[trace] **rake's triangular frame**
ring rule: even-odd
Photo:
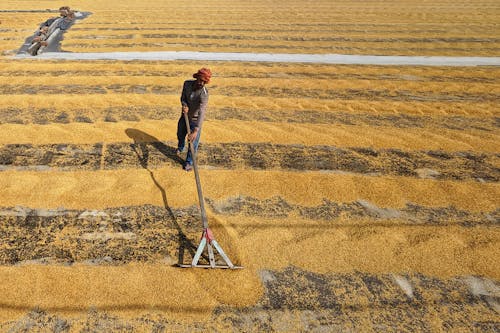
[[[202,192],[201,184],[198,170],[196,153],[192,144],[189,141],[189,147],[193,161],[193,165],[197,188],[198,195],[203,226],[203,231],[200,243],[194,256],[191,265],[179,264],[180,267],[212,268],[227,268],[232,269],[243,268],[240,266],[235,266],[215,239],[212,232],[208,226],[208,221],[204,205],[204,198]],[[198,264],[205,247],[207,248],[209,261],[209,265]],[[214,251],[214,247],[227,265],[217,265],[215,261]],[[187,132],[189,137],[191,131],[187,113],[183,113],[186,124]]]
[[[210,229],[206,227],[203,232],[200,242],[194,257],[193,258],[191,265],[178,265],[184,267],[211,268],[223,268],[236,269],[244,267],[234,265],[218,243],[215,239]],[[205,249],[205,247],[207,248],[209,261],[209,265],[200,264],[198,263],[201,256]],[[219,254],[222,258],[225,261],[226,265],[217,265],[215,261],[214,248]]]

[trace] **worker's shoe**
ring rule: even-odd
[[[176,148],[175,153],[178,158],[181,158],[182,151],[178,149],[177,150]]]
[[[192,170],[193,168],[191,164],[187,163],[184,165],[184,170],[188,172]]]

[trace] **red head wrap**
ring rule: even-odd
[[[206,82],[204,83],[209,83],[211,78],[212,73],[211,73],[210,69],[206,68],[201,68],[197,73],[193,74],[193,78],[199,78]]]

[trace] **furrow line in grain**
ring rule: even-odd
[[[210,108],[209,119],[214,120],[235,120],[248,121],[298,123],[342,125],[363,125],[375,127],[381,126],[401,128],[445,128],[457,130],[466,130],[473,129],[487,131],[497,131],[500,125],[499,117],[468,117],[457,115],[430,116],[388,113],[384,114],[367,113],[339,112],[297,109],[293,110],[266,110],[262,109],[258,110],[229,107],[216,108]],[[135,105],[131,106],[91,107],[84,109],[76,109],[66,110],[60,107],[42,108],[23,108],[11,107],[0,110],[0,124],[36,124],[40,125],[54,123],[66,124],[71,123],[88,123],[174,119],[179,117],[179,109],[168,106]]]
[[[234,170],[243,169],[345,172],[375,176],[390,175],[433,179],[490,182],[498,182],[500,178],[500,153],[428,151],[405,151],[397,149],[375,149],[359,147],[342,148],[327,146],[282,145],[266,143],[230,143],[222,144],[214,143],[201,145],[198,157],[198,162],[202,168]],[[11,144],[0,146],[0,171],[11,170],[67,171],[84,170],[92,171],[99,170],[129,169],[174,167],[182,162],[175,154],[176,143],[158,141],[136,143],[107,143],[105,155],[103,152],[104,143],[82,145],[68,144],[37,145],[27,144]]]
[[[500,97],[494,90],[481,92],[455,91],[419,91],[402,89],[358,89],[354,88],[348,89],[306,89],[302,88],[237,86],[225,87],[213,86],[211,91],[219,96],[238,97],[245,96],[249,97],[256,96],[264,97],[281,96],[292,96],[296,98],[342,100],[396,101],[416,101],[431,102],[460,101],[484,103],[498,101]],[[116,84],[102,85],[96,84],[92,85],[80,84],[50,85],[12,85],[2,84],[0,88],[0,95],[45,95],[52,94],[56,95],[101,94],[134,94],[179,95],[179,88],[172,86],[136,84]]]

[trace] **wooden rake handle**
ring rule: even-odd
[[[208,221],[204,204],[204,198],[202,192],[201,183],[198,170],[196,153],[194,148],[190,141],[188,143],[192,158],[197,188],[198,196],[200,207],[203,226],[204,230],[208,228]],[[184,119],[185,119],[188,136],[191,134],[190,126],[188,117],[187,113],[183,112]]]

